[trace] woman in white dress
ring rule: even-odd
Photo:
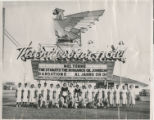
[[[127,96],[128,92],[126,88],[124,87],[126,86],[123,86],[122,93],[122,102],[123,106],[126,106],[127,104]]]
[[[41,108],[43,104],[42,97],[42,91],[41,84],[39,82],[38,87],[36,93],[37,107],[39,110]]]
[[[114,101],[114,91],[113,87],[111,87],[109,92],[110,92],[109,96],[110,95],[109,97],[110,101],[110,106],[113,107]]]
[[[53,103],[53,92],[54,88],[53,84],[50,84],[49,93],[49,107],[52,107]]]
[[[27,107],[27,103],[30,101],[28,101],[29,93],[29,88],[27,87],[27,83],[24,84],[23,93],[23,106]]]
[[[31,84],[30,92],[29,97],[30,95],[29,99],[30,105],[31,106],[33,107],[36,102],[36,94],[35,96],[36,89],[34,88],[34,84]]]
[[[120,89],[119,85],[116,85],[115,92],[116,104],[117,108],[120,104]]]
[[[135,86],[131,85],[129,91],[129,105],[133,107],[134,107],[135,103],[136,103],[135,98],[135,92],[134,87]]]
[[[60,84],[58,84],[57,84],[55,89],[54,87],[53,94],[53,105],[58,108],[59,108],[60,96],[61,91],[60,86]]]
[[[102,88],[98,88],[98,97],[97,95],[98,102],[97,107],[104,106],[103,101],[103,89]]]
[[[46,108],[48,108],[48,91],[49,91],[47,87],[47,83],[45,81],[44,86],[42,92],[43,90],[43,97],[42,101]]]
[[[22,89],[21,85],[23,84],[19,83],[18,82],[18,87],[16,91],[16,107],[21,107],[22,99]]]

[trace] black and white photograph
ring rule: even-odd
[[[2,69],[1,79],[2,83],[2,119],[148,119],[152,119],[151,110],[151,94],[152,72],[153,32],[152,28],[153,24],[153,0],[105,0],[66,0],[54,1],[2,1],[2,45],[1,49]]]

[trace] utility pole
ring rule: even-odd
[[[3,27],[3,32],[2,45],[2,66],[3,68],[2,69],[4,70],[4,51],[5,53],[4,49],[5,41],[4,42],[5,36],[5,8],[3,8],[3,17],[2,15],[3,19],[3,23],[2,21]]]

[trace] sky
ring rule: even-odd
[[[116,63],[114,71],[114,75],[117,75],[131,78],[145,83],[149,82],[150,73],[151,65],[152,33],[152,5],[150,0],[133,1],[123,0],[125,1],[119,0],[115,1],[113,0],[91,1],[93,0],[85,1],[76,0],[74,1],[68,1],[64,2],[60,1],[30,2],[3,2],[3,6],[4,6],[6,10],[5,17],[5,27],[10,34],[23,46],[27,46],[31,40],[33,42],[32,45],[35,49],[39,43],[55,44],[56,40],[54,30],[53,20],[54,16],[53,17],[52,13],[55,8],[60,8],[65,10],[64,15],[67,15],[85,11],[100,10],[105,10],[103,15],[96,24],[89,29],[86,33],[82,34],[82,47],[83,51],[89,48],[94,51],[102,50],[106,50],[109,45],[118,43],[120,41],[124,41],[127,50],[125,55],[127,59],[126,63],[124,64],[117,62]],[[6,36],[5,38],[4,51],[4,67],[5,65],[3,80],[6,81],[23,81],[24,73],[26,74],[26,81],[32,81],[33,79],[31,66],[30,61],[25,63],[20,60],[16,59],[18,54],[17,47],[10,42]],[[90,40],[95,42],[90,46],[86,43]]]

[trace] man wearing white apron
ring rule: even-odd
[[[23,106],[27,107],[28,100],[29,94],[29,88],[27,87],[27,83],[24,84],[23,93]]]
[[[35,102],[36,104],[36,98],[35,94],[36,90],[34,87],[34,84],[31,84],[30,92],[29,97],[29,101],[31,106],[33,107],[34,105]]]
[[[18,87],[16,91],[16,107],[21,107],[22,99],[22,90],[21,83],[18,83]]]

